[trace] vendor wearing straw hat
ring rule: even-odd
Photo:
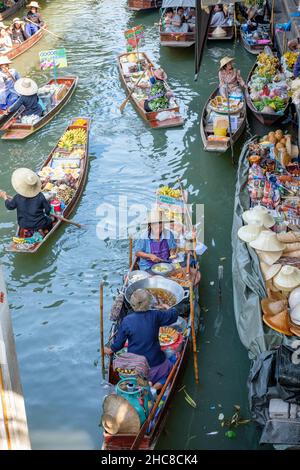
[[[128,352],[146,357],[150,368],[149,376],[148,378],[155,390],[159,390],[165,382],[173,366],[171,361],[165,357],[165,355],[161,348],[159,340],[159,329],[163,326],[168,326],[176,322],[178,318],[178,314],[176,308],[170,308],[166,305],[161,306],[167,310],[152,309],[153,298],[147,290],[143,289],[138,289],[131,294],[130,303],[134,311],[126,316],[122,321],[115,339],[111,346],[104,349],[105,354],[111,355],[122,349],[128,340]]]
[[[6,113],[13,112],[17,110],[22,106],[25,108],[21,115],[25,116],[34,115],[38,116],[42,116],[43,110],[39,98],[37,94],[38,90],[38,86],[35,81],[29,78],[21,78],[15,83],[14,88],[19,97],[18,99],[11,107],[7,108]]]
[[[51,209],[50,203],[46,199],[41,190],[41,182],[39,178],[32,170],[25,168],[18,168],[12,175],[11,183],[17,194],[11,199],[4,191],[0,191],[0,198],[4,199],[6,208],[9,210],[17,210],[17,214],[18,224],[21,230],[27,230],[36,231],[40,230],[44,231],[49,231],[52,227],[52,220],[49,216]]]
[[[10,59],[6,56],[0,56],[0,109],[5,110],[14,103],[15,103],[18,98],[19,97],[14,88],[15,82],[20,79],[20,75],[15,69],[8,67],[11,63]]]
[[[227,89],[230,94],[234,92],[242,94],[242,89],[246,88],[246,84],[241,76],[240,71],[235,69],[233,66],[234,59],[230,57],[225,57],[220,60],[219,79],[219,89],[220,93],[223,97],[227,97]]]
[[[176,252],[176,243],[172,232],[164,228],[164,223],[171,223],[162,212],[157,209],[154,209],[148,213],[146,225],[147,225],[147,229],[137,241],[135,247],[135,254],[139,261],[139,266],[141,270],[147,270],[157,263],[169,261],[170,257],[174,256]]]
[[[18,18],[14,18],[11,28],[11,35],[13,44],[18,45],[24,42],[28,37],[25,30],[24,25],[25,23],[17,17]]]
[[[26,22],[25,31],[28,37],[29,37],[35,34],[40,28],[44,26],[44,22],[41,15],[38,11],[40,8],[39,4],[35,1],[31,1],[31,2],[27,7],[29,10],[27,14],[28,15],[24,17],[24,21]]]

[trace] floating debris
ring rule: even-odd
[[[210,436],[219,434],[219,432],[218,431],[214,431],[212,432],[206,433],[206,435]]]

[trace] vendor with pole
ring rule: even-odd
[[[241,76],[240,71],[233,67],[234,58],[225,57],[220,61],[219,78],[219,87],[220,95],[227,98],[227,90],[231,95],[231,93],[242,94],[243,92],[242,90],[246,88],[246,84]]]
[[[25,23],[26,21],[25,29],[26,35],[29,37],[33,36],[39,29],[43,28],[44,24],[45,24],[40,13],[37,11],[41,8],[40,7],[37,1],[32,1],[27,7],[29,10],[27,14],[24,18]]]

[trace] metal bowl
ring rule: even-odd
[[[173,269],[173,268],[172,264],[168,263],[160,262],[162,263],[158,263],[152,266],[151,270],[153,274],[160,276],[165,276],[169,274]],[[162,268],[163,270],[164,271],[160,272],[159,268]]]
[[[150,275],[148,272],[139,270],[133,270],[135,271],[131,271],[128,276],[128,285],[131,285],[132,283],[137,282],[140,280],[150,277]],[[137,277],[137,279],[135,279],[133,278]]]
[[[189,296],[189,290],[184,291],[183,287],[174,281],[165,278],[161,276],[154,276],[149,278],[138,281],[134,283],[127,287],[125,294],[126,301],[130,304],[130,300],[133,293],[134,292],[139,289],[145,289],[154,288],[163,289],[171,293],[176,299],[176,303],[171,307],[178,305],[185,299]]]

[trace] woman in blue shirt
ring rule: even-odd
[[[128,314],[121,322],[116,338],[109,348],[105,348],[105,354],[111,355],[122,349],[128,340],[128,352],[146,357],[150,368],[149,380],[154,389],[159,390],[165,382],[173,366],[172,362],[165,357],[164,353],[161,349],[159,341],[159,331],[160,327],[170,325],[176,322],[178,318],[178,314],[175,308],[170,308],[166,305],[161,306],[167,310],[150,309],[153,301],[151,294],[147,290],[139,289],[132,294],[130,301],[133,311]]]
[[[14,88],[16,92],[19,96],[18,100],[8,108],[7,107],[6,113],[12,113],[18,110],[21,106],[25,109],[22,112],[22,116],[29,116],[33,115],[41,117],[43,115],[44,111],[40,103],[40,100],[38,96],[38,86],[36,82],[29,78],[21,78],[15,82]]]
[[[164,223],[171,222],[165,218],[162,212],[155,210],[148,215],[148,226],[147,231],[143,234],[141,238],[136,241],[135,250],[135,254],[139,261],[139,268],[142,270],[149,270],[154,264],[162,262],[168,262],[170,258],[176,254],[176,243],[172,232],[164,229]]]

